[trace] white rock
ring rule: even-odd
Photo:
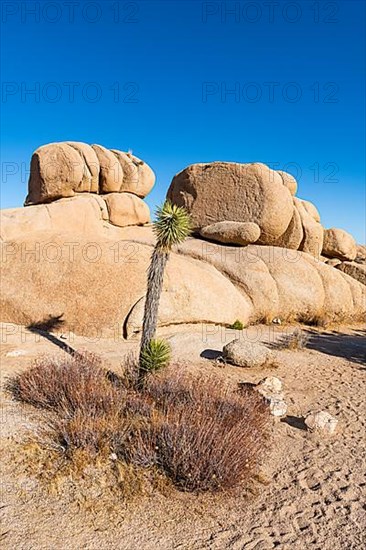
[[[282,394],[274,394],[270,395],[266,395],[265,398],[268,404],[269,404],[270,412],[273,416],[277,417],[281,417],[286,415],[288,409],[287,404],[284,400]]]
[[[280,393],[282,390],[283,386],[282,382],[279,378],[272,376],[268,377],[267,377],[260,381],[257,385],[257,389],[260,393],[264,394],[265,393]]]
[[[338,420],[326,411],[310,411],[304,420],[306,425],[310,431],[319,431],[325,433],[329,435],[333,434],[337,428]]]
[[[282,323],[281,319],[277,317],[273,319],[272,322],[274,324],[276,324],[281,325]]]

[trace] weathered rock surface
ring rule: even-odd
[[[348,260],[353,261],[357,255],[357,246],[353,236],[341,229],[333,228],[324,230],[324,241],[322,254],[331,258],[338,258],[342,260]]]
[[[366,286],[366,265],[354,262],[339,262],[336,266],[336,268],[350,276]]]
[[[143,198],[150,192],[155,182],[155,175],[151,168],[144,162],[131,154],[115,150],[110,150],[100,145],[90,145],[80,142],[59,142],[45,145],[37,149],[32,156],[29,183],[28,182],[29,191],[25,203],[27,205],[46,203],[63,198],[71,197],[78,193],[96,193],[129,192]]]
[[[123,181],[119,191],[122,192],[128,192],[133,193],[142,198],[146,197],[153,187],[155,182],[155,175],[151,168],[143,161],[129,153],[125,153],[114,149],[111,150],[116,157],[123,170]]]
[[[124,176],[123,169],[116,156],[112,151],[98,144],[94,144],[92,147],[98,158],[100,167],[99,186],[100,193],[110,193],[119,192],[123,185],[123,180]]]
[[[110,193],[104,196],[104,198],[108,209],[109,219],[111,224],[121,227],[135,225],[144,225],[150,221],[150,215],[149,208],[145,202],[137,196],[131,193]]]
[[[293,215],[289,224],[284,234],[282,235],[272,243],[275,246],[297,250],[298,250],[300,246],[303,241],[304,236],[304,232],[301,217],[297,208],[294,208]]]
[[[223,356],[226,361],[240,367],[252,368],[261,367],[268,361],[270,354],[270,350],[265,345],[260,343],[247,341],[242,339],[235,339],[223,347]]]
[[[218,222],[205,227],[200,230],[200,235],[203,237],[217,242],[229,244],[235,244],[245,246],[249,244],[254,243],[260,238],[260,229],[258,225],[252,222],[238,222],[226,221],[224,222]]]
[[[187,208],[191,214],[194,228],[198,230],[213,223],[225,221],[252,222],[256,223],[261,229],[260,243],[272,244],[273,240],[278,239],[286,230],[293,216],[293,205],[291,193],[284,183],[280,174],[261,163],[243,164],[224,162],[215,162],[207,164],[193,164],[174,177],[167,194],[168,198],[174,203]]]
[[[357,263],[366,264],[366,246],[358,244],[357,247],[357,255],[355,259],[355,260]]]
[[[301,200],[302,204],[307,212],[316,222],[320,222],[320,215],[317,209],[314,204],[309,201],[305,200]]]
[[[36,150],[32,157],[31,162],[29,184],[29,192],[25,202],[26,205],[42,203],[63,198],[74,196],[76,192],[90,191],[92,178],[87,179],[84,168],[84,161],[77,150],[67,143],[51,143]]]
[[[315,257],[319,257],[322,253],[324,234],[324,230],[320,223],[315,220],[312,214],[309,213],[301,200],[295,197],[294,202],[295,207],[299,213],[301,220],[303,231],[303,238],[301,243],[298,249]]]
[[[284,185],[288,188],[292,196],[296,195],[297,189],[297,182],[295,178],[290,174],[286,172],[282,171],[277,171],[277,172],[281,177]]]
[[[0,240],[5,241],[30,240],[34,234],[34,242],[41,235],[64,233],[71,233],[77,238],[85,232],[101,232],[103,220],[108,220],[108,212],[105,202],[99,195],[83,193],[70,198],[61,199],[45,205],[37,205],[25,208],[18,208],[1,210],[0,219]]]

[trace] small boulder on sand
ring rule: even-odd
[[[270,354],[270,350],[263,344],[256,342],[251,342],[239,339],[235,339],[223,347],[223,356],[226,361],[237,366],[249,368],[261,367],[268,361]]]
[[[335,431],[337,427],[338,420],[326,411],[310,411],[306,416],[304,421],[307,427],[310,431],[314,431],[321,432],[328,435],[332,435]]]
[[[285,402],[284,395],[282,392],[283,386],[282,381],[276,377],[271,376],[265,378],[258,383],[255,388],[265,399],[270,408],[270,412],[273,416],[280,417],[285,416],[287,412],[287,403]]]

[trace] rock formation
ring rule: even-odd
[[[90,145],[79,142],[59,142],[45,145],[37,149],[32,156],[31,163],[28,194],[25,202],[26,206],[53,202],[61,199],[90,194],[97,194],[106,201],[110,223],[122,227],[126,225],[140,225],[147,223],[150,219],[148,206],[142,201],[151,190],[155,182],[155,174],[147,164],[131,154],[116,150],[109,150],[100,145]]]
[[[275,319],[309,321],[326,316],[333,319],[354,319],[366,313],[365,249],[356,247],[356,256],[350,240],[337,230],[332,242],[321,226],[318,212],[312,204],[294,197],[298,185],[291,175],[273,171],[261,164],[241,165],[230,163],[191,166],[175,177],[168,194],[172,200],[187,207],[191,211],[196,231],[205,238],[192,237],[172,253],[167,267],[159,314],[159,325],[194,323],[230,325],[237,319],[245,325]],[[154,183],[154,173],[145,163],[128,154],[97,146],[69,142],[41,147],[33,156],[27,207],[1,211],[2,266],[1,321],[27,325],[51,318],[62,319],[65,328],[81,334],[99,334],[128,337],[141,330],[146,284],[146,272],[155,240],[151,227],[142,227],[149,219],[149,210],[143,199]],[[335,267],[327,264],[336,252],[341,257]],[[46,166],[51,159],[52,178]],[[355,261],[342,261],[347,256]]]

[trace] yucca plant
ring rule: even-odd
[[[153,339],[141,350],[140,363],[140,367],[146,374],[158,371],[169,365],[171,357],[171,348],[169,344],[165,341],[160,339]]]
[[[148,348],[156,333],[159,303],[163,285],[164,271],[171,251],[173,246],[183,242],[191,232],[191,224],[190,217],[186,209],[173,204],[167,200],[156,212],[156,219],[154,223],[153,228],[156,238],[156,244],[153,251],[148,272],[147,290],[144,311],[139,363],[139,381],[142,383],[147,373],[143,365]]]

